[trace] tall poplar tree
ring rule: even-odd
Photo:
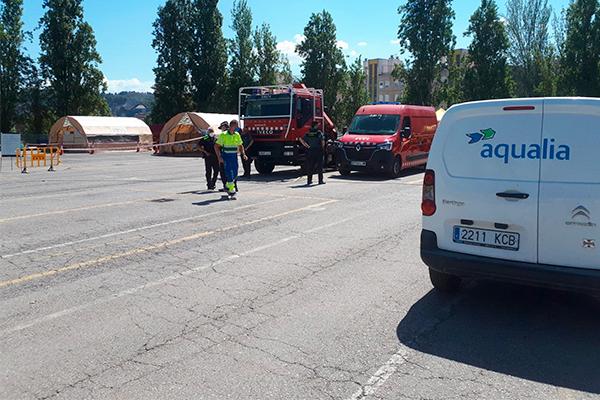
[[[227,52],[225,40],[222,33],[223,18],[217,7],[219,0],[193,0],[192,9],[189,15],[190,21],[190,33],[191,37],[189,41],[190,57],[189,65],[190,69],[192,99],[196,110],[206,112],[222,110],[223,104],[227,102],[225,96],[226,76]]]
[[[254,38],[254,44],[256,52],[256,62],[258,71],[258,83],[261,85],[273,85],[277,83],[278,68],[280,60],[280,53],[277,49],[277,41],[268,24],[265,23],[255,31]]]
[[[0,132],[8,132],[12,131],[18,116],[17,109],[25,82],[28,59],[23,52],[23,45],[25,38],[22,19],[23,11],[23,0],[0,0]]]
[[[229,84],[228,96],[229,112],[237,112],[238,98],[240,88],[254,85],[257,69],[257,65],[253,51],[254,47],[252,32],[252,14],[246,0],[234,0],[233,7],[231,13],[232,23],[231,28],[235,34],[233,39],[229,40],[229,75],[228,86]]]
[[[600,6],[598,0],[576,0],[571,3],[566,12],[565,27],[565,41],[562,47],[560,88],[563,95],[600,96]]]
[[[50,103],[51,109],[56,116],[73,115],[110,115],[110,110],[102,95],[106,90],[103,73],[98,69],[102,59],[96,49],[96,40],[92,28],[84,19],[84,12],[81,0],[44,0],[43,6],[46,11],[40,22],[42,30],[40,37],[40,45],[41,49],[40,64],[42,75],[49,87]]]
[[[401,17],[401,22],[399,26],[398,36],[402,53],[410,53],[407,61],[403,76],[406,85],[405,89],[404,102],[421,105],[431,105],[434,98],[434,92],[442,67],[443,58],[449,56],[454,46],[455,38],[452,31],[455,14],[451,6],[451,0],[408,0],[406,4],[399,7],[398,11]]]
[[[552,12],[547,0],[507,0],[507,30],[509,38],[509,59],[511,64],[512,76],[515,82],[516,95],[520,97],[529,97],[541,94],[548,95],[552,93],[540,93],[547,92],[550,85],[547,81],[548,65],[553,57],[549,34],[549,25]]]
[[[367,90],[367,78],[363,64],[363,60],[362,57],[358,57],[350,66],[348,70],[344,90],[343,88],[341,97],[342,105],[342,110],[339,121],[346,125],[350,123],[357,110],[362,106],[369,102],[369,96]]]
[[[157,65],[154,69],[155,77],[155,84],[154,88],[155,102],[152,113],[152,120],[157,123],[163,123],[178,113],[192,110],[191,83],[189,77],[190,54],[189,49],[190,34],[189,21],[189,15],[191,8],[189,0],[169,0],[159,8],[157,18],[154,24],[154,39],[152,45],[157,53]]]
[[[498,14],[498,8],[494,0],[482,0],[480,6],[470,18],[470,24],[464,36],[472,36],[472,41],[469,47],[468,66],[465,72],[464,83],[464,95],[467,100],[477,100],[505,98],[509,96],[509,79],[507,62],[509,43],[505,27]]]
[[[325,10],[317,14],[312,14],[308,23],[304,30],[304,39],[297,47],[298,54],[303,58],[302,67],[303,81],[307,86],[324,90],[325,105],[331,109],[331,114],[335,114],[335,108],[338,101],[338,95],[343,88],[346,65],[343,53],[338,46],[336,27],[330,13]]]

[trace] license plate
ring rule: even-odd
[[[270,156],[272,153],[269,151],[260,151],[259,154],[259,156]]]
[[[352,161],[351,164],[353,166],[365,167],[368,164],[364,161]]]
[[[292,157],[294,156],[294,152],[284,152],[284,154],[283,152],[284,156],[288,157]]]
[[[453,241],[457,243],[476,246],[492,248],[514,251],[518,251],[520,247],[520,234],[512,232],[470,228],[461,226],[455,226],[453,230]]]

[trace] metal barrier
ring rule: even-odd
[[[60,155],[62,151],[59,147],[53,146],[26,146],[21,149],[16,149],[16,164],[18,168],[22,168],[22,173],[27,173],[28,164],[30,168],[39,167],[45,167],[49,165],[49,172],[54,172],[54,167],[60,165],[61,161]]]

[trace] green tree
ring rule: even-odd
[[[458,103],[465,101],[465,75],[467,71],[467,66],[468,58],[459,50],[454,50],[446,57],[441,58],[443,59],[440,81],[437,89],[434,93],[434,100],[433,104],[446,108]]]
[[[20,105],[21,109],[19,122],[25,127],[26,132],[33,135],[30,139],[25,137],[26,141],[33,141],[49,131],[55,119],[50,110],[50,106],[48,102],[49,97],[48,93],[49,89],[45,86],[38,67],[30,62],[26,75],[26,81]]]
[[[468,58],[469,65],[465,72],[464,87],[464,97],[469,100],[497,99],[509,97],[509,78],[507,62],[509,44],[508,37],[504,24],[498,15],[498,8],[494,0],[482,0],[481,5],[470,18],[470,24],[464,36],[472,36],[473,40],[468,49],[469,53]]]
[[[330,114],[335,115],[338,96],[344,84],[346,63],[342,51],[338,46],[336,28],[331,14],[324,10],[318,14],[312,14],[308,23],[304,30],[304,39],[297,47],[298,54],[303,58],[302,67],[303,81],[307,86],[324,90],[325,105],[330,109]]]
[[[231,28],[235,34],[233,39],[229,40],[229,66],[228,73],[229,77],[228,86],[228,108],[230,112],[236,112],[238,102],[239,90],[241,87],[254,86],[257,67],[257,65],[253,51],[254,45],[252,38],[252,14],[246,0],[234,0],[233,7],[231,13],[232,23]]]
[[[158,16],[154,24],[154,38],[152,45],[157,53],[157,64],[154,69],[155,79],[154,91],[155,99],[155,105],[152,111],[151,120],[157,123],[163,123],[178,113],[192,110],[191,85],[189,75],[190,55],[189,51],[190,31],[188,23],[190,4],[188,0],[167,0],[164,6],[159,7]]]
[[[110,110],[102,95],[106,90],[104,76],[98,67],[102,60],[96,49],[96,41],[92,28],[84,19],[84,13],[81,0],[44,0],[43,6],[46,11],[40,22],[42,30],[40,37],[40,45],[41,49],[40,62],[42,76],[49,86],[49,101],[52,111],[57,115],[110,115]]]
[[[432,105],[435,90],[439,88],[438,78],[442,68],[443,57],[448,56],[454,46],[455,38],[452,31],[455,14],[451,6],[451,0],[408,0],[398,11],[401,17],[398,35],[400,42],[401,52],[410,54],[401,77],[405,83],[404,102],[421,105]]]
[[[268,24],[265,23],[255,31],[254,38],[254,42],[256,53],[256,61],[258,72],[258,84],[263,85],[273,85],[277,83],[278,68],[280,63],[280,53],[277,49],[277,40],[275,36],[272,32]]]
[[[0,132],[9,132],[13,130],[16,121],[18,117],[17,109],[25,82],[26,77],[25,73],[29,62],[28,58],[23,54],[23,45],[25,38],[22,19],[23,11],[23,0],[0,0]]]
[[[600,72],[599,68],[600,54],[600,6],[598,0],[575,0],[568,7],[565,20],[565,34],[560,63],[561,67],[560,88],[561,94],[567,95],[590,96],[600,96]]]
[[[515,82],[516,95],[522,97],[529,97],[549,93],[541,93],[553,85],[548,85],[551,79],[547,74],[551,67],[553,54],[550,43],[549,30],[549,24],[552,12],[547,0],[507,0],[507,30],[510,44],[509,51],[509,59],[511,64],[512,76]]]
[[[367,77],[364,69],[362,57],[358,57],[350,66],[347,73],[347,78],[341,96],[341,107],[342,109],[339,122],[347,126],[350,122],[358,109],[369,102],[369,97],[366,84]]]
[[[227,52],[226,43],[222,33],[223,18],[217,7],[218,0],[194,0],[190,14],[190,28],[191,37],[189,41],[190,55],[190,74],[192,86],[192,97],[196,110],[206,112],[219,111],[225,102]]]
[[[276,84],[290,84],[295,82],[290,63],[288,57],[280,53],[279,57],[277,77]]]

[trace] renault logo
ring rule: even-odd
[[[596,245],[596,244],[595,240],[591,239],[584,239],[583,242],[583,248],[588,249],[595,249]]]
[[[360,152],[362,148],[363,147],[359,144],[358,144],[355,149],[356,149],[357,152]]]

